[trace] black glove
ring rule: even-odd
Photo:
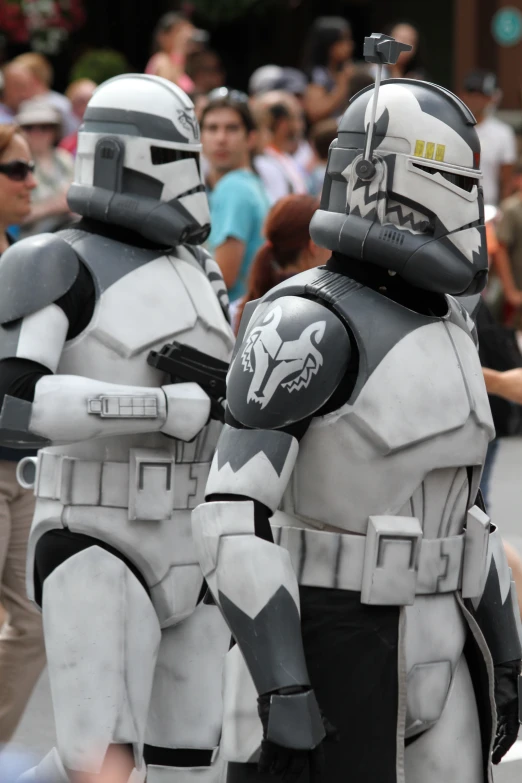
[[[517,739],[519,728],[519,713],[518,682],[521,666],[520,661],[512,661],[506,663],[495,665],[494,670],[495,700],[497,712],[497,728],[492,757],[493,764],[498,764]]]
[[[295,783],[305,770],[309,768],[309,783],[320,783],[324,766],[324,755],[323,740],[338,739],[337,732],[320,711],[313,691],[295,688],[263,695],[258,698],[258,711],[263,727],[263,738],[258,766],[259,772],[277,776],[286,783]]]

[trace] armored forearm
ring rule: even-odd
[[[304,656],[301,636],[298,586],[288,553],[282,548],[255,535],[254,502],[224,501],[202,504],[193,513],[193,528],[197,551],[205,578],[242,652],[258,693],[263,694],[289,687],[309,688],[309,680]]]
[[[272,513],[279,504],[296,459],[298,448],[296,439],[285,432],[235,429],[226,425],[221,436],[210,472],[206,493],[214,501],[199,506],[193,513],[193,529],[197,551],[206,580],[242,652],[259,694],[293,686],[308,687],[309,681],[302,647],[297,580],[287,551],[256,535],[255,507],[269,509]],[[239,498],[252,498],[249,503]]]
[[[473,600],[476,619],[488,645],[495,665],[522,659],[520,618],[515,584],[512,578],[499,532],[495,529],[489,534],[489,548],[487,561],[485,586],[480,598]]]
[[[210,408],[209,398],[197,384],[191,383],[169,385],[159,388],[150,388],[107,383],[79,376],[51,375],[40,378],[36,385],[33,403],[9,397],[5,398],[0,419],[0,432],[18,430],[21,444],[24,430],[30,435],[54,442],[72,442],[105,436],[158,431],[182,440],[191,440],[202,428],[208,419]],[[16,417],[16,427],[10,422]]]

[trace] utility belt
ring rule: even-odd
[[[461,535],[425,540],[419,520],[413,517],[385,516],[370,516],[366,535],[340,534],[286,526],[272,527],[275,542],[288,551],[300,585],[355,591],[361,593],[361,603],[377,605],[413,605],[415,596],[461,591],[462,598],[476,598],[482,594],[485,582],[490,526],[489,517],[474,505],[468,512],[464,531]]]
[[[191,510],[204,501],[204,492],[211,463],[176,463],[173,455],[164,449],[132,448],[129,452],[129,462],[102,461],[78,459],[41,450],[36,457],[27,457],[20,461],[17,470],[17,478],[22,487],[33,489],[37,498],[54,500],[68,506],[93,506],[128,509],[128,520],[145,520],[158,521],[170,519],[174,510]]]

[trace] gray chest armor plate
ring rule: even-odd
[[[162,374],[147,364],[146,358],[150,350],[161,348],[167,342],[176,339],[223,360],[227,360],[231,349],[232,335],[210,282],[193,254],[182,246],[167,255],[158,255],[158,251],[138,248],[78,230],[67,230],[60,234],[73,248],[92,274],[96,289],[96,305],[92,321],[79,336],[67,342],[58,369],[59,373],[84,375],[97,380],[149,386],[159,385],[165,380]]]
[[[355,337],[359,353],[359,375],[350,400],[339,409],[323,417],[315,418],[303,439],[293,477],[283,500],[283,511],[321,529],[325,526],[355,533],[366,533],[369,516],[386,514],[418,517],[425,538],[438,538],[461,534],[467,509],[476,494],[487,447],[494,431],[479,360],[468,322],[457,302],[448,296],[448,314],[442,318],[418,314],[341,275],[316,268],[284,283],[266,297],[266,302],[283,295],[307,295],[321,298],[345,321]]]
[[[221,427],[214,419],[190,442],[183,442],[156,432],[93,438],[43,449],[39,453],[35,490],[37,507],[29,544],[29,561],[40,536],[49,528],[65,526],[72,531],[100,538],[118,549],[135,562],[151,588],[151,596],[162,624],[170,624],[193,610],[201,583],[201,574],[194,552],[190,527],[190,511],[203,501],[206,480]],[[96,292],[94,314],[86,328],[75,338],[66,342],[55,374],[82,376],[99,381],[133,387],[160,387],[171,380],[147,363],[148,354],[174,339],[227,362],[233,345],[233,335],[208,276],[193,254],[184,247],[162,256],[157,251],[141,249],[78,230],[68,230],[59,235],[68,242],[92,274]]]

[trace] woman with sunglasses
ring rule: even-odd
[[[28,144],[17,126],[3,123],[0,127],[0,254],[4,252],[14,239],[7,231],[8,227],[20,225],[27,218],[31,211],[31,193],[37,185],[34,175],[35,165],[32,161]]]
[[[65,195],[73,178],[74,162],[72,155],[65,150],[56,147],[61,135],[61,116],[57,109],[41,98],[37,98],[23,103],[16,118],[26,137],[35,162],[35,174],[37,185],[32,199],[33,203],[31,211],[21,232],[22,237],[55,230],[63,227],[71,218],[71,213],[67,204]]]
[[[0,600],[6,613],[5,622],[0,627],[0,744],[8,742],[14,732],[45,663],[44,643],[40,616],[26,597],[25,579],[27,543],[34,509],[34,497],[30,491],[21,488],[16,479],[16,468],[19,460],[30,453],[1,447],[0,452]],[[15,125],[0,125],[0,256],[13,241],[7,227],[21,224],[31,210],[31,193],[36,185],[29,148],[26,140]]]

